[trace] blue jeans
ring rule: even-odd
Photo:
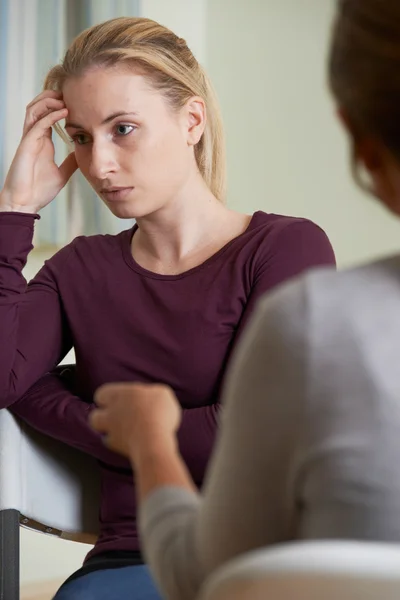
[[[146,565],[131,566],[99,570],[84,575],[67,583],[60,588],[53,600],[163,600],[156,587],[149,570]]]

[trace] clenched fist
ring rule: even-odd
[[[98,389],[95,395],[95,402],[98,408],[93,411],[90,418],[92,427],[105,435],[105,443],[113,450],[129,457],[133,462],[138,461],[142,451],[161,442],[169,441],[174,438],[181,421],[181,408],[172,390],[167,386],[159,384],[125,383],[107,384]]]

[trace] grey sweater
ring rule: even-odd
[[[226,387],[220,435],[201,496],[176,488],[162,488],[151,494],[142,507],[140,521],[145,553],[161,589],[169,600],[192,600],[206,577],[224,562],[249,550],[291,540],[341,538],[400,541],[400,256],[344,272],[321,269],[280,288],[262,301],[235,355]]]

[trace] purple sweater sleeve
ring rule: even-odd
[[[23,397],[14,403],[10,408],[11,412],[40,432],[84,452],[105,463],[116,467],[130,469],[129,462],[115,453],[107,449],[103,442],[102,437],[91,428],[88,422],[88,418],[95,405],[84,402],[70,390],[65,377],[59,372],[53,372],[45,375],[25,393]],[[196,483],[200,485],[202,481],[206,464],[204,457],[211,454],[217,423],[218,404],[206,407],[184,410],[181,428],[178,435],[180,450]]]
[[[122,468],[130,468],[129,462],[117,454],[107,449],[103,442],[102,437],[91,428],[88,422],[89,415],[94,405],[83,401],[71,391],[68,388],[65,378],[58,371],[47,374],[29,389],[22,398],[15,402],[10,408],[11,412],[40,432],[88,454],[110,465]]]
[[[298,219],[288,224],[275,234],[275,239],[266,257],[261,257],[254,269],[253,283],[251,292],[239,326],[235,343],[242,333],[258,302],[263,295],[279,285],[316,267],[329,266],[336,267],[335,255],[331,244],[325,232],[318,226],[311,221]]]
[[[28,287],[21,272],[32,247],[32,241],[35,216],[31,215],[8,213],[0,213],[0,408],[8,407],[25,393],[35,381],[57,364],[71,347],[69,332],[63,313],[56,282],[52,270],[62,267],[70,252],[70,247],[65,247],[52,261],[52,268],[44,267]]]
[[[260,259],[255,272],[254,281],[248,301],[240,323],[235,341],[235,346],[259,300],[263,295],[278,285],[314,267],[321,266],[336,266],[335,255],[329,240],[324,231],[309,220],[297,220],[282,229],[278,235],[272,248],[267,257]],[[218,427],[218,421],[221,405],[217,402],[210,406],[184,410],[182,424],[178,434],[180,451],[197,486],[202,483],[209,459],[213,449]]]

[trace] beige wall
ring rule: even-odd
[[[200,62],[204,63],[207,51],[206,44],[206,29],[208,26],[207,17],[208,1],[212,3],[212,0],[141,0],[141,12],[142,16],[153,19],[168,27],[178,35],[186,39],[190,47]],[[232,0],[233,6],[239,0]]]
[[[304,216],[314,219],[326,229],[334,245],[340,265],[346,265],[372,258],[398,249],[400,245],[400,225],[372,200],[357,191],[349,175],[347,149],[343,135],[334,117],[334,110],[325,85],[325,56],[334,0],[209,0],[207,23],[207,63],[221,100],[228,140],[229,203],[241,211],[250,212],[260,208],[266,211]]]

